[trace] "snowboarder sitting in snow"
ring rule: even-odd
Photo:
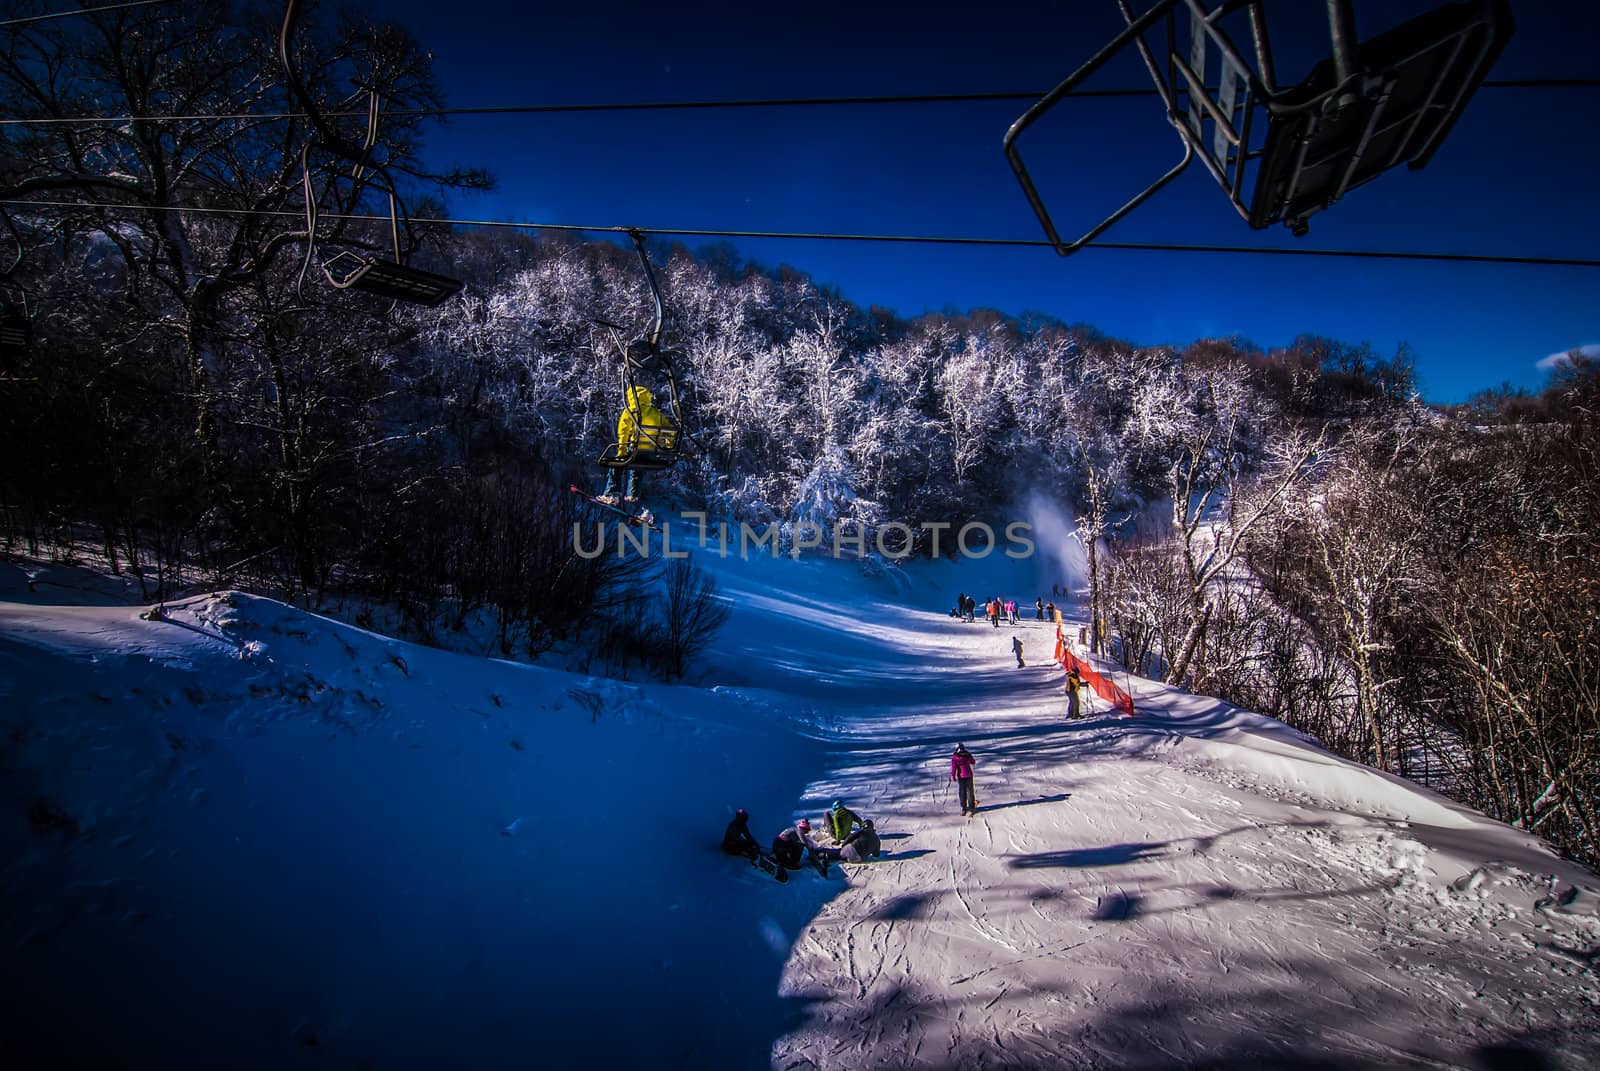
[[[654,404],[651,392],[642,385],[629,388],[626,405],[617,423],[617,453],[620,460],[646,460],[657,452],[674,450],[678,432],[668,417]],[[606,483],[597,501],[613,506],[619,505],[617,467],[608,468]],[[621,503],[632,504],[638,502],[639,476],[637,469],[629,467],[627,471],[626,484]]]
[[[862,819],[852,811],[840,800],[834,800],[826,820],[829,832],[835,841],[843,844],[849,842],[851,832],[855,827],[863,825]]]
[[[749,815],[742,807],[736,813],[726,829],[722,844],[722,850],[727,853],[754,859],[760,855],[760,845],[748,830]]]
[[[881,850],[881,843],[872,820],[865,820],[862,824],[862,828],[850,834],[840,852],[841,860],[856,863],[865,862],[879,857]]]
[[[838,859],[837,853],[818,844],[811,836],[809,820],[802,818],[793,827],[783,830],[775,839],[772,846],[772,853],[780,865],[788,869],[797,869],[809,852],[810,860],[826,877],[829,858]]]

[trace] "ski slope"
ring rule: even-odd
[[[1025,669],[1010,654],[1012,630],[948,618],[957,590],[1032,600],[1042,586],[1026,562],[925,563],[873,576],[844,561],[737,561],[704,554],[735,610],[696,678],[681,686],[609,680],[420,648],[249,595],[205,593],[170,605],[166,620],[144,621],[126,594],[60,567],[0,564],[0,849],[5,875],[0,928],[10,982],[4,1027],[28,1066],[970,1068],[1305,1066],[1589,1067],[1600,1063],[1600,880],[1524,835],[1408,784],[1336,758],[1274,721],[1140,680],[1130,682],[1140,716],[1066,723],[1046,625],[1024,620]],[[875,864],[799,873],[783,886],[715,847],[733,807],[748,807],[759,837],[838,798],[879,823],[889,854]],[[960,818],[947,763],[957,740],[977,755],[978,816]]]

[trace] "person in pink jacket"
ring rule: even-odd
[[[975,761],[971,753],[962,744],[958,745],[951,757],[951,779],[957,783],[963,816],[969,816],[976,813],[976,803],[973,776]]]

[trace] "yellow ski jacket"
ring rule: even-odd
[[[630,387],[627,405],[619,418],[617,426],[617,441],[622,452],[671,450],[675,448],[677,431],[671,421],[658,407],[654,406],[651,392],[645,386]]]

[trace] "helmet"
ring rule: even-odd
[[[844,803],[840,800],[834,800],[831,806],[831,810],[838,810],[844,808]]]
[[[874,829],[874,822],[870,819],[865,819],[863,822],[863,828],[870,830]]]
[[[810,827],[809,821],[803,817],[797,823],[796,828],[800,830],[809,831]]]
[[[736,817],[743,818],[747,818],[748,816],[746,810],[742,808],[736,810]]]

